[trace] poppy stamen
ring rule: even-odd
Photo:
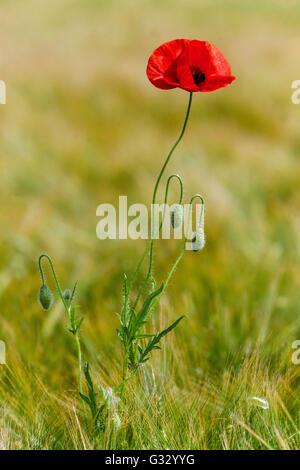
[[[191,72],[195,83],[197,85],[203,82],[206,78],[206,77],[205,73],[200,70],[201,69],[195,68],[191,68]]]

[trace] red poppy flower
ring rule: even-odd
[[[178,39],[165,43],[156,49],[151,56],[148,62],[147,71],[147,75],[151,83],[155,86],[162,89],[170,89],[178,87],[191,92],[206,92],[213,91],[230,84],[236,78],[231,73],[230,65],[219,50],[215,46],[208,42],[204,41],[181,39]]]

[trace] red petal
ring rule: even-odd
[[[174,88],[179,85],[176,76],[176,61],[184,49],[184,40],[178,39],[166,43],[158,47],[153,53],[149,59],[147,69],[147,76],[152,84],[159,88],[166,89]]]
[[[207,75],[210,71],[210,63],[211,59],[207,45],[208,43],[205,41],[192,40],[186,42],[186,47],[188,60],[190,67],[198,68]]]
[[[206,41],[191,40],[183,39],[177,39],[162,45],[155,50],[148,61],[147,71],[147,75],[152,84],[159,88],[168,89],[179,87],[191,92],[200,91],[204,92],[213,91],[229,84],[236,78],[231,75],[230,66],[220,51],[212,44]],[[201,71],[206,76],[203,82],[196,84],[192,75],[191,68]]]
[[[177,62],[176,73],[177,71],[177,78],[179,82],[177,86],[191,92],[192,91],[198,91],[198,87],[195,83],[193,77],[189,64],[186,52],[185,50],[178,59]]]
[[[207,92],[214,91],[218,89],[226,86],[232,83],[235,79],[235,77],[230,75],[228,76],[223,76],[215,74],[216,75],[211,75],[202,83],[201,83],[199,87],[201,89],[198,91]]]
[[[231,74],[230,66],[220,51],[212,44],[206,41],[202,41],[192,40],[187,45],[187,51],[189,63],[192,67],[200,68],[205,74],[207,76],[211,74],[217,74],[225,76]]]

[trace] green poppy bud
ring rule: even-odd
[[[71,301],[72,293],[70,289],[66,289],[63,293],[63,296],[67,305],[69,306],[69,305]]]
[[[180,204],[175,204],[171,213],[171,224],[174,229],[178,228],[182,225],[184,216],[184,209],[182,205]]]
[[[197,228],[193,235],[192,242],[192,250],[195,252],[197,252],[203,249],[205,244],[205,238],[204,229],[202,228]]]
[[[40,289],[39,293],[38,300],[40,304],[44,310],[49,310],[53,302],[53,296],[51,291],[47,285],[43,285]]]

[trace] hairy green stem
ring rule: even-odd
[[[145,258],[150,248],[151,243],[151,239],[146,246],[142,256],[132,277],[129,285],[125,300],[127,301],[131,290],[138,275]],[[183,203],[182,202],[183,196],[183,184],[182,180],[180,176],[176,174],[173,174],[168,177],[165,193],[164,205],[165,204],[166,206],[168,199],[168,198],[169,187],[171,180],[175,178],[178,180],[180,189],[179,204]],[[164,206],[164,210],[161,223],[160,222],[159,232],[160,232],[164,221],[165,215],[165,208]],[[138,295],[133,308],[135,309],[136,306],[139,299]]]
[[[186,241],[178,257],[174,263],[164,283],[163,288],[161,292],[153,302],[153,303],[150,308],[148,314],[146,318],[147,319],[153,310],[155,308],[168,285],[169,282],[179,263],[184,255],[186,250]]]
[[[163,165],[156,182],[154,189],[152,201],[152,207],[155,205],[158,188],[160,182],[164,172],[173,153],[177,146],[180,142],[185,132],[190,112],[192,101],[192,92],[190,92],[189,97],[188,105],[183,125],[181,132],[178,138],[171,149]],[[152,229],[151,238],[150,252],[149,271],[149,277],[152,273],[153,261],[153,246],[154,242],[153,237],[153,231]],[[155,221],[153,220],[152,228],[155,226]]]
[[[150,255],[148,271],[145,279],[139,290],[132,309],[135,310],[139,300],[145,289],[150,278],[152,278],[153,259],[154,237],[154,230],[155,224],[153,212],[151,214],[151,238],[140,260],[133,276],[130,282],[129,287],[126,293],[125,306],[127,302],[129,294],[149,250],[150,250]],[[180,142],[185,132],[190,112],[192,101],[192,91],[189,95],[189,99],[186,113],[182,129],[179,136],[169,152],[161,169],[155,184],[152,201],[152,211],[156,202],[156,200],[159,184],[172,155],[177,146]],[[117,387],[121,392],[121,398],[123,395],[125,384],[129,379],[135,375],[137,369],[132,372],[129,377],[127,377],[128,357],[128,345],[125,349],[123,364],[122,383]],[[162,292],[152,306],[151,306],[149,314],[153,309],[167,286],[170,279],[177,266],[184,254],[186,246],[186,242],[178,258],[175,262],[168,276]],[[183,184],[181,178],[177,175],[174,174],[169,177],[167,183],[165,194],[165,204],[167,204],[169,185],[172,178],[177,178],[180,185],[180,194],[179,203],[182,204],[183,190]],[[137,339],[135,346],[135,357],[137,354],[139,341]],[[162,226],[163,220],[159,227],[159,233]],[[163,216],[164,219],[165,212]]]
[[[81,394],[83,393],[82,380],[82,354],[81,349],[80,340],[78,332],[76,332],[75,335],[75,339],[77,347],[78,366],[78,373],[79,385],[79,389]]]
[[[153,194],[152,203],[152,210],[156,202],[156,198],[159,184],[172,155],[177,146],[180,142],[185,132],[190,113],[192,101],[192,96],[194,95],[190,91],[188,104],[186,113],[181,133],[169,152],[159,174],[155,185]],[[152,222],[150,246],[150,253],[149,266],[148,270],[147,275],[140,289],[135,302],[134,306],[136,306],[152,274],[153,262],[153,252],[154,238],[153,240],[155,221],[152,213]]]

